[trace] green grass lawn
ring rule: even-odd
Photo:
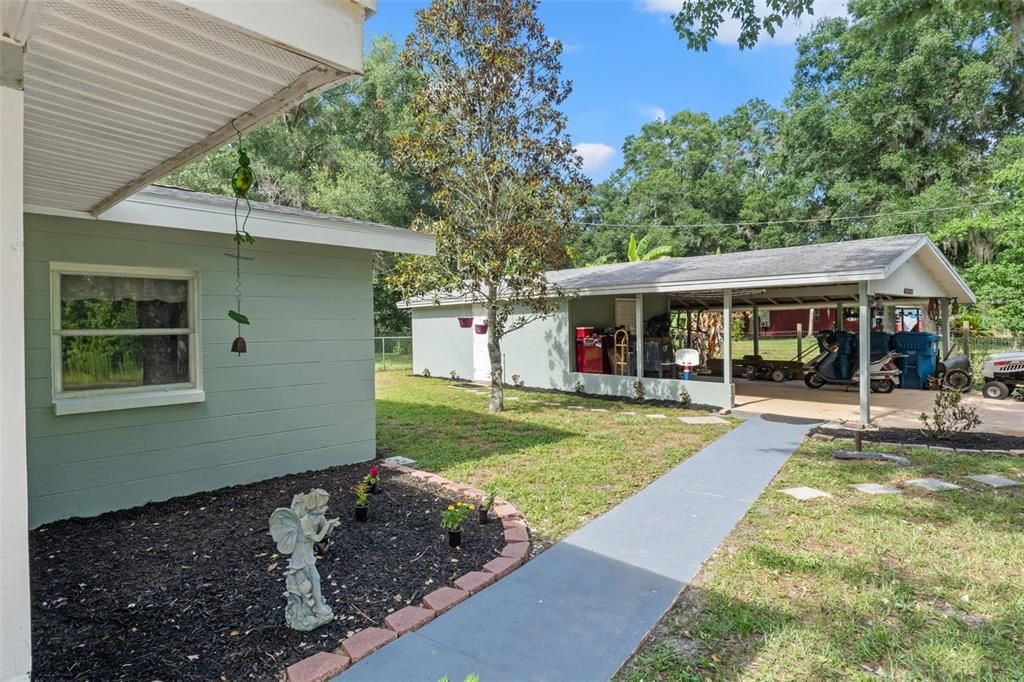
[[[707,414],[701,411],[647,407],[570,395],[507,390],[507,411],[497,415],[489,413],[487,397],[454,388],[450,381],[409,376],[401,372],[377,372],[378,444],[389,453],[417,459],[417,467],[438,473],[450,479],[482,487],[493,482],[501,496],[514,503],[525,516],[535,537],[545,542],[558,540],[639,490],[731,427],[681,424],[675,417],[687,414]],[[606,409],[606,413],[547,406],[529,400]],[[646,414],[663,413],[667,419],[649,419]]]
[[[759,354],[767,360],[791,361],[797,356],[797,338],[760,338],[758,346]],[[745,355],[753,354],[753,339],[742,339],[732,341],[733,349],[732,354],[735,359],[741,358]],[[810,347],[817,348],[817,342],[813,339],[803,338],[802,343],[802,348],[807,354],[804,359],[805,361],[813,357],[812,353],[805,350]]]
[[[906,452],[915,466],[904,468],[873,462],[839,462],[828,456],[833,445],[808,441],[794,456],[619,676],[621,680],[1024,680],[1024,488],[994,490],[964,478],[967,474],[992,473],[1013,477],[1024,471],[1024,460],[1007,457],[980,457],[916,450]],[[869,496],[847,488],[848,484],[867,482],[891,483],[928,476],[956,483],[965,489],[934,494],[906,486],[902,495]],[[799,503],[777,490],[804,485],[830,492],[834,497]]]

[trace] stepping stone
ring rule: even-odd
[[[850,487],[870,495],[893,494],[900,494],[900,490],[888,486],[875,483],[863,483],[861,484],[852,484]]]
[[[548,402],[543,402],[542,404],[546,406],[553,407],[560,407],[561,405],[560,403]]]
[[[405,466],[410,466],[415,464],[416,460],[407,457],[401,456],[393,456],[385,459],[384,461],[389,464],[395,464]]]
[[[662,414],[647,414],[646,416],[650,419],[667,419],[666,415]]]
[[[634,411],[620,411],[619,414],[622,415],[636,416],[638,414]]]
[[[983,474],[985,475],[980,475],[968,476],[969,479],[982,483],[991,487],[998,488],[1022,485],[1019,481],[995,475]]]
[[[518,397],[513,396],[511,397],[505,397],[504,400],[509,401],[517,401],[521,399]]]
[[[929,491],[936,492],[961,489],[961,486],[956,485],[939,479],[931,478],[923,478],[905,481],[908,485],[912,485]]]
[[[583,406],[575,405],[569,405],[568,404],[567,409],[578,410],[583,410],[584,408]]]
[[[803,501],[824,497],[828,498],[833,496],[825,491],[809,487],[801,486],[800,487],[788,488],[779,491],[790,496],[798,500]]]
[[[717,416],[682,416],[677,419],[684,423],[694,425],[726,425],[730,423],[728,421]]]
[[[599,413],[605,413],[609,412],[609,410],[604,408],[590,408],[591,413],[592,412]]]

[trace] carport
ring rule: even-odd
[[[643,348],[644,322],[652,311],[721,311],[725,320],[735,311],[750,311],[755,320],[760,310],[836,307],[841,320],[844,308],[857,310],[860,348],[870,348],[870,334],[876,320],[883,326],[886,313],[896,305],[925,305],[937,299],[940,313],[937,325],[941,341],[941,352],[944,357],[950,348],[950,311],[952,302],[972,303],[976,300],[972,291],[934,243],[926,235],[914,234],[889,237],[727,254],[609,265],[554,272],[549,276],[553,283],[578,297],[570,302],[570,309],[587,298],[597,296],[632,296],[635,300],[637,348]],[[869,382],[859,383],[859,415],[862,425],[871,422],[871,403]],[[734,384],[732,362],[723,362],[722,383],[729,388]],[[731,334],[723,333],[722,358],[733,358]],[[870,353],[860,353],[860,376],[868,376]],[[758,352],[758,324],[753,325],[754,354]],[[638,363],[637,377],[643,377],[642,363]]]
[[[657,325],[662,331],[645,346],[645,327],[683,312],[721,311],[728,320],[733,312],[748,310],[756,317],[760,310],[821,308],[856,309],[860,320],[884,323],[897,306],[937,304],[943,355],[950,348],[949,321],[952,302],[973,303],[974,294],[934,243],[926,235],[913,234],[879,238],[715,255],[612,264],[548,272],[548,279],[563,300],[555,312],[502,337],[505,377],[525,386],[629,397],[641,393],[646,397],[673,401],[684,400],[731,409],[736,404],[732,362],[723,362],[722,377],[665,378],[661,371],[651,371],[647,356],[649,345],[658,345],[658,367],[672,366],[663,348],[672,341],[666,324]],[[457,318],[486,319],[484,310],[469,296],[425,297],[408,302],[412,310],[414,368],[485,380],[491,373],[485,338],[460,325]],[[581,365],[576,330],[605,330],[601,347],[609,348],[609,330],[627,329],[633,361],[609,369],[606,356],[596,358],[596,366]],[[859,419],[869,424],[871,411],[868,381],[860,386]],[[873,324],[862,324],[859,329],[860,347],[869,348]],[[731,334],[724,333],[721,357],[732,358]],[[868,375],[869,353],[860,354],[861,374]]]

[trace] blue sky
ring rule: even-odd
[[[585,171],[596,181],[604,180],[621,160],[621,145],[628,135],[639,133],[642,124],[683,109],[707,112],[716,117],[757,96],[778,107],[788,92],[795,58],[794,39],[812,25],[814,19],[788,23],[772,40],[762,42],[754,50],[740,51],[735,44],[735,24],[726,25],[719,39],[706,53],[690,52],[676,34],[669,19],[681,0],[541,0],[540,14],[549,37],[560,39],[565,47],[562,57],[563,75],[574,82],[573,93],[564,105],[572,138],[584,158]],[[377,14],[367,22],[367,38],[388,33],[400,43],[415,26],[415,10],[430,3],[419,0],[379,0]],[[814,18],[843,12],[844,0],[818,0]]]

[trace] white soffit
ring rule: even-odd
[[[47,0],[28,42],[25,58],[25,203],[55,209],[99,213],[153,181],[234,137],[233,121],[242,131],[294,105],[306,96],[361,72],[361,60],[346,67],[328,64],[172,0]],[[366,7],[344,0],[334,5],[335,15],[316,14],[320,21],[329,16],[337,20],[337,40],[361,44]],[[259,3],[236,3],[240,11],[260,12]],[[299,11],[294,18],[300,25],[304,17]]]

